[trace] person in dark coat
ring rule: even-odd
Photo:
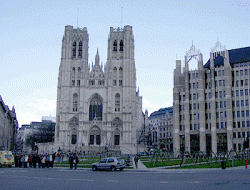
[[[34,168],[36,168],[37,159],[37,155],[34,154],[32,159],[33,167]]]
[[[38,168],[41,168],[41,156],[39,155],[37,155],[37,158]]]
[[[69,157],[70,169],[73,169],[73,159],[74,159],[72,155],[70,153]]]

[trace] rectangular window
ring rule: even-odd
[[[224,106],[226,109],[226,101],[224,101]]]
[[[236,87],[240,86],[239,85],[239,80],[236,80]]]
[[[241,80],[241,86],[243,86],[243,80]]]
[[[222,91],[219,91],[219,95],[221,99],[222,97]]]
[[[248,84],[248,79],[245,79],[245,86],[249,85]]]
[[[240,90],[240,95],[243,96],[244,94],[243,95],[243,90]]]
[[[239,101],[238,99],[236,102],[236,106],[239,107],[240,106]]]
[[[223,86],[225,86],[225,80],[223,80]]]
[[[221,76],[221,70],[218,71],[218,76]]]
[[[236,134],[237,133],[233,132],[233,138],[236,138]]]
[[[245,138],[245,132],[242,132],[242,138]]]
[[[237,111],[237,117],[240,117],[240,111]]]
[[[220,108],[224,107],[223,106],[223,102],[221,100],[220,102]]]
[[[245,100],[245,105],[248,106],[249,106],[249,104],[248,100]]]
[[[241,138],[241,132],[238,132],[238,138]]]
[[[243,76],[243,70],[240,70],[240,75]]]
[[[216,118],[219,118],[219,112],[216,112]]]
[[[250,127],[249,122],[248,120],[247,123],[247,127]]]
[[[242,121],[242,127],[245,127],[245,121]]]
[[[193,100],[196,100],[196,94],[193,94]]]
[[[245,69],[245,75],[248,75],[248,71],[249,70]]]
[[[196,78],[198,78],[198,73],[196,73]]]
[[[223,129],[224,128],[223,123],[222,121],[221,123],[221,129]]]
[[[195,89],[195,83],[193,83],[193,89]]]
[[[223,118],[223,112],[220,112],[220,118]]]
[[[239,71],[236,71],[236,76],[239,76]]]
[[[219,86],[222,86],[222,82],[223,81],[219,80]]]
[[[225,110],[225,118],[227,118],[227,112]]]
[[[236,90],[236,96],[239,96],[239,90]]]
[[[194,103],[193,105],[193,109],[196,110],[196,104]]]
[[[244,100],[241,100],[241,106],[244,107]]]
[[[246,110],[246,117],[249,117],[249,110]]]
[[[248,93],[248,89],[245,89],[245,94],[247,97]]]
[[[225,128],[227,128],[227,122],[225,122]]]
[[[113,86],[116,86],[116,80],[113,80]]]
[[[72,80],[72,86],[75,86],[75,80]]]
[[[245,117],[245,113],[246,112],[242,111],[241,112],[242,117]]]
[[[77,80],[77,86],[80,86],[80,80]]]
[[[234,109],[235,105],[235,101],[232,101],[232,106]]]
[[[209,94],[209,99],[211,99],[212,98],[211,91]]]

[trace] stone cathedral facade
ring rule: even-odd
[[[136,72],[134,56],[134,38],[131,25],[115,29],[111,27],[108,39],[107,61],[104,65],[100,63],[100,57],[97,49],[94,63],[91,68],[88,62],[88,48],[89,36],[86,27],[82,29],[78,28],[75,29],[71,26],[66,26],[62,42],[61,61],[59,71],[57,93],[57,105],[55,137],[55,142],[53,146],[60,147],[61,149],[80,150],[98,150],[105,148],[120,150],[123,153],[135,153],[137,144],[137,133],[142,125],[142,98],[136,88]]]

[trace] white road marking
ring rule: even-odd
[[[166,181],[160,181],[160,183],[169,183]]]
[[[201,182],[197,181],[193,181],[195,182],[190,182],[188,183],[193,183],[197,184]]]
[[[106,180],[109,182],[115,182],[116,183],[120,181],[116,180]]]

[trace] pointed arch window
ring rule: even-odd
[[[77,112],[78,102],[78,95],[75,93],[73,96],[73,112]]]
[[[119,78],[122,79],[123,77],[123,68],[121,66],[119,69]]]
[[[121,40],[120,43],[120,47],[119,51],[123,51],[123,40]]]
[[[73,42],[72,53],[72,57],[75,58],[76,56],[76,41]]]
[[[120,112],[120,94],[117,93],[115,96],[115,112]]]
[[[98,94],[95,94],[91,100],[90,102],[89,109],[89,120],[92,121],[93,119],[102,120],[102,112],[103,106],[101,98]]]
[[[74,86],[75,86],[75,67],[73,67],[71,73],[72,82],[71,85]]]
[[[80,40],[78,48],[78,57],[81,58],[82,58],[82,42]]]
[[[77,135],[75,134],[71,136],[71,144],[76,144],[77,142]]]
[[[113,43],[113,51],[117,51],[117,42],[116,39]]]

